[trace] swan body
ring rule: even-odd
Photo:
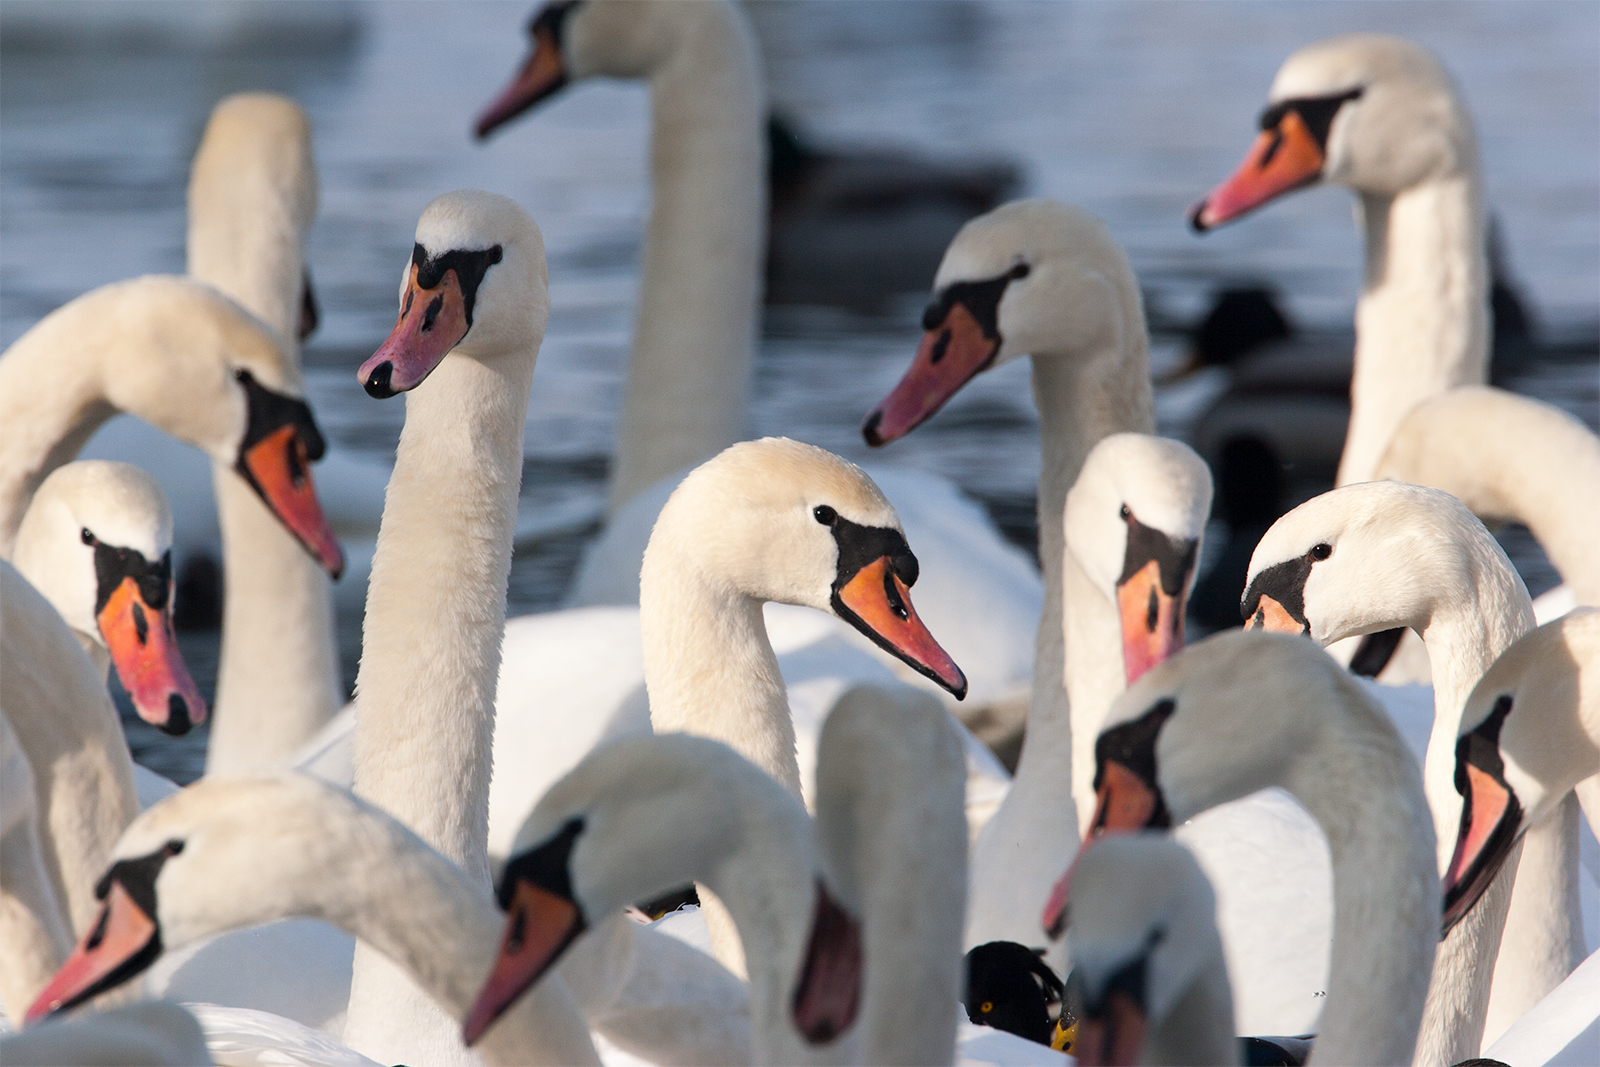
[[[71,936],[45,868],[38,827],[34,779],[27,756],[4,714],[0,714],[0,943],[5,946],[0,955],[0,1007],[15,1026],[20,1024],[27,1006],[70,950]]]
[[[1485,213],[1476,139],[1471,118],[1450,75],[1432,54],[1409,41],[1378,34],[1346,34],[1306,46],[1286,59],[1271,87],[1259,137],[1237,172],[1192,210],[1191,221],[1198,231],[1218,226],[1296,188],[1318,181],[1345,186],[1357,194],[1357,223],[1366,238],[1365,276],[1356,314],[1356,342],[1349,427],[1336,481],[1341,485],[1369,480],[1401,420],[1416,403],[1456,386],[1482,383],[1487,375],[1489,274],[1485,249]]]
[[[186,1067],[217,1062],[211,1058],[201,1026],[190,1010],[176,1004],[149,1001],[67,1020],[58,1021],[0,1037],[0,1056],[5,1062],[41,1065],[129,1067]]]
[[[1069,883],[1070,918],[1066,927],[1068,950],[1089,1011],[1079,1019],[1075,1053],[1086,1062],[1204,1063],[1239,1063],[1239,1044],[1233,1033],[1231,991],[1216,922],[1216,898],[1203,871],[1188,850],[1163,836],[1145,833],[1108,835],[1085,847],[1071,869]]]
[[[1438,840],[1450,841],[1461,803],[1453,788],[1455,732],[1467,694],[1490,664],[1534,623],[1525,586],[1497,544],[1459,501],[1440,491],[1392,481],[1349,485],[1311,500],[1280,519],[1262,539],[1251,562],[1243,609],[1254,625],[1306,634],[1321,643],[1403,625],[1418,632],[1427,647],[1434,675],[1435,714],[1424,766]],[[1502,1028],[1565,977],[1581,953],[1575,836],[1576,803],[1545,825],[1523,846],[1529,862],[1512,891],[1509,873],[1490,904],[1444,939],[1417,1061],[1457,1061],[1477,1053],[1486,1026]],[[1500,945],[1500,1011],[1492,1011],[1486,959]],[[1512,893],[1507,927],[1515,933],[1500,940],[1502,894]]]
[[[1439,891],[1432,823],[1418,767],[1387,717],[1337,664],[1303,641],[1283,635],[1232,632],[1212,636],[1148,672],[1116,701],[1096,742],[1097,773],[1102,784],[1091,834],[1173,825],[1211,807],[1274,785],[1288,790],[1323,827],[1332,853],[1335,921],[1327,995],[1312,1062],[1345,1064],[1410,1062],[1423,1014],[1438,935]],[[1045,911],[1046,926],[1059,924],[1067,890],[1065,878]]]

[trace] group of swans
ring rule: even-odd
[[[1202,730],[1194,773],[1213,779],[1157,783],[1158,803],[1115,806],[1100,779],[1127,785],[1144,765],[1109,776],[1099,745],[1088,745],[1119,692],[1147,693],[1182,664],[1198,678],[1187,701],[1224,704],[1228,689],[1259,673],[1252,660],[1290,645],[1260,638],[1216,639],[1232,658],[1211,669],[1218,652],[1182,656],[1174,665],[1157,666],[1182,647],[1183,602],[1192,581],[1211,491],[1203,466],[1186,447],[1154,439],[1144,319],[1134,276],[1105,227],[1075,210],[1044,201],[1011,204],[969,224],[946,251],[925,320],[927,332],[907,377],[866,420],[868,440],[880,445],[914,429],[969,379],[993,364],[1029,354],[1033,363],[1045,461],[1040,480],[1041,560],[1045,571],[1027,745],[1007,800],[974,849],[970,908],[965,909],[964,852],[894,859],[893,790],[926,789],[930,776],[886,774],[884,784],[871,780],[887,759],[865,742],[832,749],[829,732],[853,721],[837,682],[823,701],[810,779],[795,758],[798,701],[758,609],[765,600],[817,608],[894,658],[893,662],[959,696],[968,688],[965,646],[951,642],[953,657],[931,635],[944,639],[937,612],[971,613],[971,590],[983,590],[983,573],[943,587],[956,591],[939,610],[924,594],[935,575],[955,572],[949,539],[931,538],[932,555],[911,556],[915,510],[894,507],[871,478],[833,456],[781,439],[735,446],[682,478],[684,466],[706,458],[740,433],[724,427],[743,421],[757,282],[743,275],[743,251],[760,250],[740,209],[761,199],[731,162],[716,196],[695,192],[692,169],[707,160],[748,156],[739,106],[723,91],[754,79],[748,35],[731,7],[579,4],[549,8],[533,23],[535,49],[523,76],[538,83],[527,105],[573,76],[609,73],[650,78],[656,108],[657,209],[653,211],[634,376],[641,359],[658,371],[694,355],[648,355],[649,345],[673,337],[666,319],[646,337],[649,309],[677,305],[671,323],[700,320],[722,340],[705,342],[726,355],[711,361],[723,420],[705,422],[706,436],[681,453],[632,448],[673,465],[639,474],[641,460],[619,465],[630,481],[613,485],[613,503],[629,495],[641,509],[632,521],[624,505],[588,566],[619,576],[642,564],[634,623],[638,670],[656,728],[701,733],[728,742],[755,770],[706,741],[695,758],[723,766],[723,772],[684,771],[676,785],[720,784],[740,776],[763,783],[769,801],[745,803],[713,793],[710,813],[682,810],[647,792],[664,786],[649,770],[667,738],[622,740],[577,762],[604,735],[648,730],[628,710],[594,716],[579,731],[580,739],[527,777],[541,785],[576,763],[509,849],[501,903],[517,907],[554,897],[568,923],[551,956],[570,938],[574,919],[608,915],[625,903],[693,879],[702,879],[715,953],[736,971],[750,973],[749,1015],[742,1015],[735,981],[709,961],[695,962],[658,935],[649,940],[615,916],[565,992],[560,982],[544,981],[539,1010],[567,1014],[531,1038],[511,1026],[504,1041],[557,1041],[560,1052],[520,1046],[513,1056],[593,1062],[589,1027],[655,1055],[733,1059],[752,1049],[760,1061],[822,1062],[817,1057],[870,1055],[888,1062],[907,1056],[917,1032],[931,1032],[914,1056],[935,1059],[951,1054],[939,1002],[951,1000],[964,909],[967,944],[999,938],[1041,941],[1037,919],[1084,829],[1106,828],[1107,811],[1176,815],[1180,820],[1269,784],[1284,785],[1323,825],[1334,853],[1332,896],[1320,908],[1383,916],[1394,942],[1414,948],[1438,930],[1412,914],[1437,891],[1437,873],[1424,863],[1395,864],[1395,882],[1381,893],[1338,877],[1353,835],[1390,833],[1384,848],[1432,861],[1416,824],[1444,841],[1455,809],[1435,784],[1445,752],[1427,760],[1433,819],[1424,811],[1414,761],[1397,770],[1393,752],[1410,759],[1352,682],[1323,685],[1326,703],[1353,709],[1323,750],[1292,715],[1288,735],[1256,730],[1255,697],[1235,702],[1237,728],[1219,739]],[[418,223],[415,248],[400,285],[401,316],[390,338],[360,369],[360,380],[375,398],[411,392],[373,560],[356,715],[349,730],[355,791],[363,801],[289,777],[254,784],[264,790],[339,799],[351,820],[379,819],[381,808],[417,835],[385,830],[396,851],[432,857],[407,866],[438,889],[440,870],[459,883],[454,909],[487,902],[496,791],[488,775],[532,754],[505,747],[518,730],[498,730],[507,674],[524,668],[503,613],[521,468],[521,430],[548,307],[542,240],[527,213],[503,197],[463,192],[436,200]],[[327,688],[331,634],[315,629],[318,612],[326,612],[326,584],[306,549],[337,571],[341,556],[305,477],[306,462],[323,449],[308,411],[294,395],[297,379],[286,311],[304,294],[298,245],[256,286],[277,295],[256,306],[265,326],[210,289],[174,279],[146,279],[96,292],[53,314],[0,359],[0,375],[65,383],[49,404],[15,413],[33,432],[12,439],[12,510],[114,409],[134,410],[242,474],[254,494],[238,497],[290,549],[305,581],[291,586],[286,602],[253,617],[308,621],[307,629],[285,637],[306,664],[292,683],[306,693]],[[1481,548],[1460,569],[1469,576],[1439,598],[1440,607],[1374,602],[1360,582],[1312,590],[1315,565],[1327,562],[1344,529],[1315,532],[1316,541],[1302,541],[1316,509],[1284,520],[1281,553],[1269,532],[1250,575],[1257,599],[1248,612],[1319,639],[1406,624],[1431,637],[1438,683],[1435,735],[1454,730],[1467,690],[1497,654],[1533,623],[1525,592],[1502,557]],[[1405,103],[1432,91],[1454,101],[1442,70],[1407,88],[1418,67],[1398,41],[1353,37],[1310,48],[1287,63],[1274,89],[1276,132],[1289,150],[1268,152],[1264,146],[1228,188],[1258,194],[1256,203],[1319,174],[1335,181],[1359,171],[1365,143],[1392,137]],[[1334,925],[1332,999],[1340,1014],[1324,1013],[1319,1058],[1408,1055],[1422,1024],[1423,1048],[1476,1053],[1488,994],[1490,934],[1453,935],[1477,954],[1469,974],[1442,964],[1425,1011],[1428,967],[1409,948],[1373,971],[1388,998],[1357,998],[1348,991],[1353,969],[1347,924]],[[438,958],[370,925],[356,951],[343,1040],[387,1061],[423,1058],[430,1062],[463,1062],[459,1025],[464,1017],[488,1040],[506,1028],[476,1014],[458,963]],[[1369,275],[1368,337],[1400,321],[1384,284],[1428,275],[1438,258],[1420,254],[1411,268],[1401,252],[1471,227],[1476,193],[1471,167],[1464,174],[1419,163],[1422,176],[1390,175],[1392,189],[1363,193],[1370,243],[1396,259]],[[1524,878],[1517,881],[1557,905],[1526,920],[1528,936],[1500,956],[1495,989],[1515,987],[1524,999],[1507,1008],[1506,1023],[1566,975],[1581,944],[1574,939],[1570,843],[1529,865],[1535,837],[1522,846]],[[189,836],[130,830],[103,882],[105,929],[114,910],[130,925],[95,943],[137,952],[160,930],[151,894],[168,871],[217,869],[218,859],[185,866]],[[718,819],[786,809],[794,841],[811,839],[799,793],[816,808],[821,855],[809,860],[803,847],[782,868],[781,889],[730,873],[737,866],[691,849],[652,865],[643,861],[645,844],[671,847],[675,835],[697,835],[712,852],[753,844],[755,831],[722,832]],[[1341,745],[1382,749],[1381,786],[1352,771],[1355,792],[1388,794],[1370,799],[1370,819],[1330,815],[1306,768],[1320,759],[1338,764]],[[700,253],[729,275],[714,292],[662,291],[687,285],[686,273],[649,265],[681,254],[696,214],[731,217],[736,234],[712,253]],[[929,927],[877,942],[895,922],[881,886],[894,883],[894,870],[925,870],[928,886],[946,895]],[[916,724],[943,732],[940,779],[972,777],[972,741],[955,732],[944,713],[903,693],[870,701],[886,723],[897,721],[884,707],[920,707]],[[161,918],[191,941],[248,920],[337,911],[325,900],[241,900],[241,916],[185,927],[181,911]],[[192,395],[230,409],[232,424],[206,413],[180,412],[151,383],[149,352],[176,349]],[[640,1037],[646,1007],[691,1003],[699,995],[728,1017],[652,1045]],[[245,304],[254,266],[198,254],[191,229],[191,271],[212,276]],[[906,980],[901,964],[927,982],[936,1018],[907,1022],[891,989]],[[84,944],[52,988],[63,1005],[104,975]],[[859,981],[862,1024],[855,1028],[856,995],[807,983],[848,973],[852,937],[865,940],[869,963]],[[1315,690],[1318,671],[1339,678],[1327,659],[1284,650],[1283,684]],[[1474,332],[1447,317],[1431,328],[1434,338],[1463,331],[1465,340],[1438,358],[1443,378],[1470,366]],[[879,802],[851,801],[879,813],[862,825],[829,808],[830,796],[879,784],[890,791]],[[1279,837],[1299,835],[1306,870],[1317,871],[1316,847],[1269,799],[1252,801],[1255,819],[1289,827]],[[1474,608],[1500,614],[1476,647],[1455,638]],[[1185,736],[1170,708],[1126,743]],[[1361,1003],[1405,1006],[1382,1024],[1353,1037]],[[1457,930],[1486,931],[1495,925],[1492,889],[1472,923]],[[62,372],[30,354],[58,348],[79,354]],[[1226,220],[1229,196],[1214,196],[1199,216],[1207,224]],[[1253,174],[1274,161],[1308,167],[1288,179]],[[215,840],[221,850],[249,849],[248,833],[223,831]],[[1576,809],[1569,799],[1542,827],[1572,828]],[[693,973],[681,992],[640,976]],[[596,632],[627,635],[628,615],[611,614]],[[592,828],[612,827],[618,843],[584,847]],[[312,703],[295,734],[329,714],[326,700]],[[1381,422],[1387,400],[1368,405],[1373,418],[1352,419],[1352,431]],[[654,402],[660,390],[630,387],[630,407]],[[207,377],[226,367],[242,401]],[[1469,269],[1466,296],[1445,285],[1447,302],[1472,308]],[[285,232],[299,235],[310,215],[289,210]],[[607,819],[610,804],[639,805],[636,817]],[[374,920],[405,921],[392,905],[373,905]],[[805,1042],[818,1037],[824,1044],[846,1032],[846,1042],[820,1053]],[[609,1023],[594,1009],[599,984],[609,998]],[[1358,539],[1341,545],[1341,557],[1366,558]],[[500,988],[494,1012],[511,1007],[517,991]],[[919,614],[906,588],[925,573],[931,581],[917,591]],[[127,358],[110,364],[95,357],[115,345]],[[1468,515],[1442,541],[1459,547]],[[589,881],[568,861],[601,864]],[[1190,832],[1205,860],[1203,821]],[[804,968],[821,936],[830,950]],[[186,313],[209,328],[179,331]],[[484,950],[482,922],[465,940]],[[707,101],[722,100],[723,112],[706,119]],[[1549,501],[1513,502],[1527,514]],[[1318,505],[1350,523],[1339,503]],[[522,924],[504,947],[526,942]],[[208,815],[204,805],[189,804],[192,819]],[[640,825],[663,828],[639,842]],[[740,1045],[738,1018],[751,1028]],[[864,921],[861,933],[849,934],[850,923]]]

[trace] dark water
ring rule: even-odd
[[[522,509],[547,531],[518,545],[509,594],[513,613],[556,604],[598,516],[630,340],[638,253],[648,206],[648,104],[643,86],[610,82],[579,85],[484,147],[470,141],[469,121],[523,56],[527,3],[34,4],[7,1],[0,18],[0,343],[9,343],[48,310],[91,287],[140,273],[183,270],[184,194],[189,160],[211,105],[229,91],[265,89],[291,93],[313,117],[323,196],[308,252],[323,306],[323,325],[306,350],[308,386],[321,425],[344,450],[389,462],[404,408],[366,398],[352,373],[393,322],[394,289],[421,206],[445,189],[476,186],[512,195],[539,219],[548,246],[553,310],[529,409]],[[943,161],[997,160],[1018,168],[1022,193],[1075,201],[1102,217],[1128,249],[1145,288],[1158,366],[1180,360],[1187,334],[1219,286],[1268,279],[1298,326],[1325,331],[1349,327],[1361,255],[1345,191],[1304,192],[1202,240],[1186,232],[1183,210],[1238,162],[1275,68],[1294,47],[1333,33],[1366,28],[1401,33],[1435,48],[1456,76],[1477,119],[1488,195],[1502,226],[1509,264],[1545,337],[1593,336],[1600,307],[1600,4],[1518,0],[1506,3],[751,3],[778,105],[821,145],[896,149]],[[861,459],[860,416],[901,374],[916,343],[922,294],[881,292],[840,305],[768,308],[750,432],[788,434]],[[1026,367],[1020,363],[980,377],[931,422],[882,458],[946,473],[983,500],[1010,534],[1030,537],[1039,448]],[[1600,370],[1589,357],[1530,365],[1508,384],[1597,422]],[[1535,545],[1513,530],[1506,542],[1536,592],[1553,580]],[[347,682],[359,652],[359,594],[340,603]],[[184,639],[203,690],[214,675],[215,635]],[[173,768],[184,778],[198,767],[192,745]]]

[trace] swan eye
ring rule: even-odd
[[[1031,272],[1031,268],[1029,264],[1025,262],[1018,262],[1010,271],[1008,275],[1009,279],[1018,280],[1028,277]]]
[[[182,840],[174,839],[168,841],[163,847],[162,854],[169,857],[181,854],[184,850],[185,844]]]
[[[980,1012],[987,1014],[988,1013],[992,1012],[994,1006],[992,1001],[983,1001],[980,1006]]]
[[[80,534],[82,542],[87,545],[95,545],[96,538],[88,528],[83,527]]]
[[[1132,514],[1130,509],[1126,504],[1122,504],[1119,510],[1119,515],[1122,520],[1126,521],[1132,518]]]
[[[837,519],[837,513],[833,508],[827,505],[819,505],[813,509],[813,515],[817,522],[826,526],[830,526],[834,525]]]
[[[1326,543],[1319,543],[1312,547],[1308,553],[1309,558],[1315,561],[1320,561],[1328,559],[1331,555],[1332,550],[1331,546]]]

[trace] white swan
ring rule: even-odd
[[[393,819],[364,802],[305,775],[281,774],[206,778],[141,815],[120,839],[98,888],[103,902],[96,928],[75,950],[27,1013],[30,1021],[64,1011],[135,976],[161,952],[233,928],[290,916],[312,916],[334,923],[399,963],[452,1014],[463,1015],[496,949],[501,917],[482,888]],[[598,1063],[583,1020],[563,983],[552,983],[487,1037],[483,1051],[492,1063]]]
[[[300,549],[226,465],[213,460],[212,475],[226,580],[215,702],[221,710],[212,727],[206,763],[208,772],[262,769],[282,764],[335,715],[343,703],[329,576]],[[232,298],[272,329],[298,372],[300,342],[315,325],[316,312],[302,244],[316,212],[318,194],[309,120],[293,100],[270,94],[239,94],[222,99],[213,110],[192,165],[188,193],[188,272]],[[350,506],[342,479],[338,512]],[[330,467],[318,470],[327,487]]]
[[[1066,947],[1074,966],[1073,980],[1083,999],[1073,1051],[1080,1062],[1238,1064],[1240,1047],[1234,1034],[1232,996],[1216,921],[1216,897],[1202,869],[1187,850],[1161,834],[1107,834],[1082,849],[1068,876],[1069,917],[1065,925]]]
[[[657,514],[686,470],[744,435],[758,320],[766,192],[763,84],[752,33],[737,5],[722,3],[656,3],[546,5],[531,22],[532,50],[524,68],[477,122],[480,137],[574,80],[597,75],[648,79],[651,88],[653,205],[646,237],[638,319],[611,488],[608,526],[586,551],[567,601],[571,606],[637,604],[639,566]],[[1032,662],[1023,637],[1035,624],[1040,601],[1038,579],[1028,559],[1003,541],[982,509],[944,480],[921,472],[872,466],[866,470],[890,499],[914,543],[925,547],[922,609],[931,628],[942,635],[958,662],[973,664],[968,712],[1008,702],[1025,683]],[[887,655],[880,659],[914,685],[919,679]]]
[[[1191,221],[1198,231],[1218,226],[1294,189],[1320,181],[1346,186],[1357,194],[1357,221],[1366,238],[1365,276],[1356,314],[1356,342],[1349,427],[1336,481],[1341,485],[1369,480],[1400,421],[1416,403],[1454,386],[1481,383],[1487,375],[1488,286],[1482,182],[1472,121],[1450,76],[1432,54],[1407,40],[1376,34],[1349,34],[1314,43],[1289,56],[1275,76],[1261,120],[1262,131],[1237,172],[1192,210]]]
[[[67,303],[40,320],[0,355],[0,420],[8,429],[0,444],[0,556],[10,558],[21,519],[38,485],[53,469],[70,460],[99,426],[119,411],[134,414],[235,469],[325,568],[337,574],[344,558],[316,497],[309,462],[322,454],[323,440],[300,393],[299,374],[269,331],[254,317],[211,288],[184,278],[153,275],[100,287]]]
[[[1435,715],[1425,760],[1425,777],[1438,840],[1449,841],[1461,806],[1452,784],[1456,729],[1467,694],[1497,656],[1534,625],[1526,588],[1497,544],[1459,501],[1444,492],[1396,482],[1372,482],[1343,487],[1313,499],[1278,520],[1262,539],[1252,559],[1242,608],[1253,626],[1307,634],[1320,644],[1400,625],[1422,636],[1433,666]],[[1497,914],[1487,907],[1475,926],[1458,928],[1443,942],[1429,1016],[1419,1044],[1419,1062],[1455,1062],[1478,1053],[1488,1014],[1499,1020],[1493,1036],[1567,976],[1581,952],[1576,875],[1576,801],[1568,801],[1559,817],[1547,821],[1528,837],[1506,924],[1513,934],[1500,941]],[[1487,958],[1501,945],[1495,988],[1502,1007],[1490,1013]]]
[[[1212,481],[1203,460],[1185,445],[1142,434],[1124,433],[1105,436],[1091,449],[1067,498],[1064,523],[1067,558],[1062,566],[1073,584],[1066,617],[1070,708],[1069,718],[1039,717],[1025,740],[1025,757],[996,818],[984,832],[974,861],[968,943],[1002,938],[1030,945],[1039,941],[1030,916],[1041,908],[1062,868],[1073,858],[1076,836],[1060,834],[1061,825],[1085,826],[1093,807],[1093,754],[1091,746],[1072,741],[1094,736],[1113,699],[1135,678],[1182,646],[1184,603],[1193,581],[1201,536],[1210,511]]]
[[[961,811],[963,764],[958,736],[936,701],[926,694],[861,686],[839,700],[822,733],[816,837],[802,808],[768,777],[721,745],[683,734],[625,739],[595,751],[540,802],[524,827],[498,891],[510,914],[507,941],[480,997],[473,1020],[483,1026],[539,977],[594,916],[693,877],[715,888],[738,922],[751,977],[754,1063],[948,1063],[956,1031],[965,821]]]
[[[1288,790],[1323,826],[1332,852],[1335,911],[1331,972],[1313,1062],[1342,1064],[1410,1062],[1418,1037],[1439,930],[1439,889],[1432,822],[1416,762],[1386,715],[1342,668],[1311,645],[1283,635],[1232,632],[1212,636],[1150,671],[1118,698],[1095,744],[1099,797],[1091,834],[1167,826],[1274,784]],[[1044,914],[1047,927],[1060,925],[1068,887],[1065,875]],[[1419,1063],[1456,1062],[1418,1057]]]
[[[159,484],[147,472],[126,463],[90,460],[73,462],[55,470],[41,484],[18,530],[13,564],[61,614],[104,679],[113,664],[140,717],[170,734],[181,734],[206,719],[207,709],[178,650],[172,626],[174,585],[171,564],[172,518]]]

